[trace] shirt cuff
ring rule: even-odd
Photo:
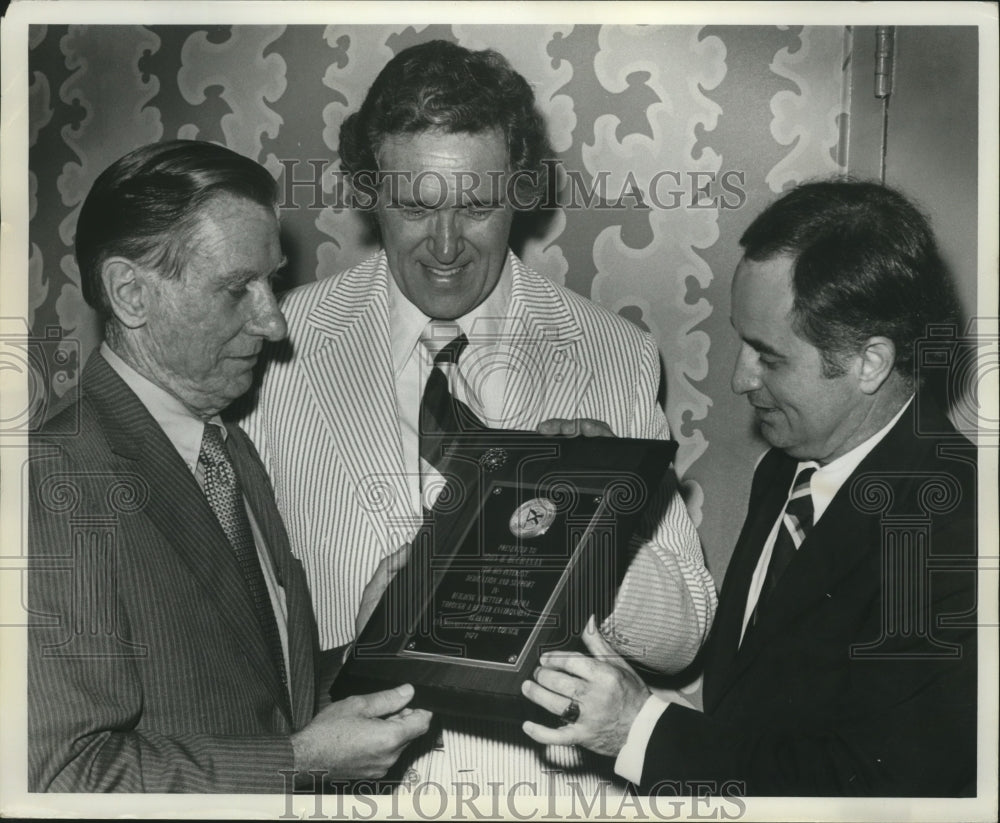
[[[650,695],[632,722],[625,744],[617,756],[614,767],[615,773],[634,784],[640,784],[647,745],[653,730],[660,717],[670,704],[655,695]]]

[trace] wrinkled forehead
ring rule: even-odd
[[[471,202],[499,204],[503,202],[505,189],[510,173],[506,140],[497,130],[475,133],[451,133],[435,130],[409,135],[388,135],[379,149],[379,184],[381,192],[391,203],[403,205],[412,203],[439,207],[467,205]]]

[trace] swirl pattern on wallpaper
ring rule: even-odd
[[[145,105],[156,92],[155,80],[142,79],[137,60],[145,50],[158,46],[156,35],[142,27],[71,26],[61,43],[67,67],[74,72],[61,86],[59,93],[64,102],[73,102],[84,110],[85,115],[77,127],[62,130],[63,139],[78,160],[63,166],[57,183],[63,204],[71,208],[60,223],[60,235],[67,252],[59,257],[59,266],[67,282],[62,286],[55,307],[61,327],[78,340],[83,353],[90,351],[99,341],[99,330],[93,313],[83,300],[76,263],[71,248],[79,208],[97,175],[115,159],[138,145],[159,140],[163,135],[158,111]],[[56,391],[67,388],[61,384]]]
[[[325,41],[332,51],[326,58],[328,62],[322,81],[336,96],[323,110],[323,137],[331,157],[338,160],[330,166],[330,172],[339,171],[339,130],[345,118],[359,108],[374,78],[395,53],[388,44],[391,38],[405,29],[401,26],[339,27],[330,26],[324,32]],[[338,207],[318,211],[314,225],[331,240],[319,243],[315,272],[316,277],[327,276],[345,268],[344,259],[359,261],[375,251],[376,246],[368,231],[363,217],[347,208]],[[347,191],[342,180],[327,174],[324,178],[324,190],[332,196],[332,202],[339,204],[346,201]]]
[[[262,134],[275,138],[282,123],[280,117],[267,105],[282,96],[286,90],[284,59],[276,52],[267,53],[267,49],[283,32],[284,26],[233,26],[230,38],[218,43],[211,42],[205,32],[195,33],[185,41],[181,54],[181,67],[176,78],[180,91],[188,102],[196,105],[204,102],[207,88],[220,87],[219,98],[229,106],[230,112],[221,117],[221,127],[227,146],[244,155],[255,158],[260,156]],[[273,163],[267,165],[272,174],[277,175],[279,167]]]
[[[837,157],[840,140],[840,120],[845,111],[843,70],[846,44],[844,38],[831,37],[828,28],[805,27],[800,34],[800,47],[795,50],[783,48],[775,54],[771,69],[775,74],[793,82],[799,91],[782,91],[775,94],[770,103],[774,118],[771,125],[771,133],[779,144],[792,147],[789,153],[767,173],[766,181],[773,192],[777,192],[812,177],[834,174],[842,170]]]
[[[725,517],[700,501],[745,493],[712,456],[748,450],[749,433],[717,422],[739,416],[739,400],[728,392],[729,353],[728,286],[739,235],[754,212],[793,182],[839,170],[840,126],[845,114],[844,28],[549,25],[381,25],[364,26],[316,25],[32,26],[29,35],[29,242],[25,272],[29,279],[26,315],[34,334],[61,334],[68,364],[48,389],[58,397],[76,380],[80,365],[99,340],[95,318],[82,299],[72,248],[78,207],[98,172],[123,153],[150,141],[180,137],[217,141],[261,162],[279,180],[288,287],[340,271],[372,254],[377,242],[364,216],[345,206],[338,154],[340,125],[360,104],[378,71],[403,48],[435,38],[500,50],[533,86],[560,163],[556,208],[517,222],[511,244],[530,266],[652,332],[660,348],[667,380],[666,406],[694,519]],[[719,184],[726,173],[735,173],[729,194]]]
[[[594,299],[619,311],[624,306],[637,306],[644,324],[654,333],[664,353],[668,380],[667,410],[672,430],[680,441],[677,468],[683,474],[708,445],[697,429],[685,437],[679,422],[685,413],[698,420],[706,416],[710,400],[694,386],[707,374],[708,335],[694,329],[711,314],[711,306],[703,299],[690,299],[689,290],[707,287],[713,274],[695,250],[710,246],[718,240],[717,208],[670,208],[680,188],[686,201],[691,195],[691,181],[701,183],[720,171],[721,158],[709,149],[693,155],[696,125],[711,131],[721,110],[701,90],[715,88],[725,75],[724,47],[717,37],[699,41],[695,28],[679,27],[666,30],[607,27],[601,33],[602,50],[596,61],[598,76],[610,92],[625,89],[630,75],[643,70],[648,76],[646,83],[660,99],[646,109],[652,135],[631,134],[619,141],[614,116],[604,116],[596,123],[596,142],[584,150],[584,160],[592,174],[609,169],[612,192],[626,190],[630,179],[636,182],[645,202],[654,204],[647,214],[652,232],[649,242],[639,248],[628,245],[617,227],[608,227],[596,239],[593,255],[598,271],[593,284]]]

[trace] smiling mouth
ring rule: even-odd
[[[443,268],[438,268],[424,264],[423,267],[426,273],[432,277],[437,279],[448,280],[452,279],[460,275],[465,269],[467,264]]]

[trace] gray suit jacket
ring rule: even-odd
[[[313,718],[316,699],[314,664],[317,643],[309,596],[300,564],[292,557],[269,482],[252,445],[236,426],[229,427],[230,452],[248,500],[267,543],[276,573],[285,590],[288,613],[291,703],[275,669],[231,548],[196,481],[150,413],[98,353],[85,366],[78,402],[50,421],[32,442],[30,471],[28,708],[29,784],[32,791],[256,792],[284,790],[281,770],[293,768],[289,735]]]

